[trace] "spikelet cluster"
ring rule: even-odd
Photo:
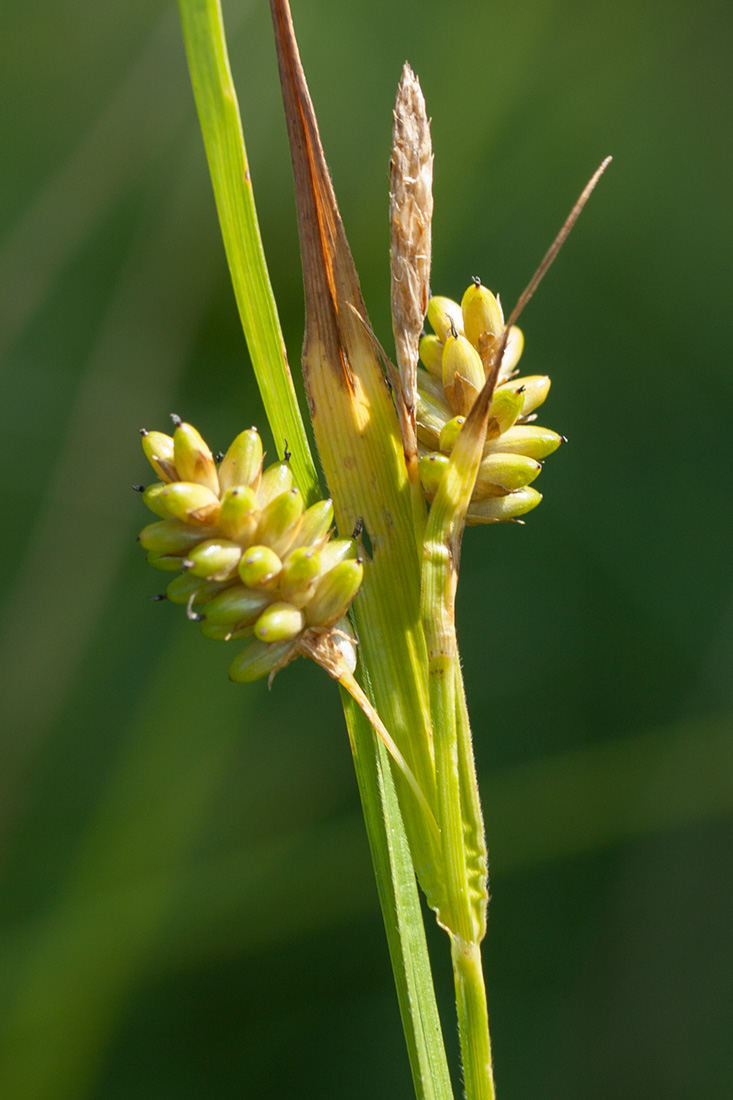
[[[144,503],[160,518],[144,528],[139,537],[150,564],[160,570],[177,572],[165,591],[167,600],[185,606],[206,637],[218,640],[248,640],[248,645],[231,663],[230,678],[243,683],[271,674],[299,653],[299,643],[307,632],[328,632],[338,623],[339,648],[352,668],[356,660],[346,621],[341,622],[360,586],[363,573],[354,538],[333,538],[333,502],[325,499],[306,509],[287,461],[276,462],[263,470],[263,450],[260,436],[254,427],[239,434],[217,466],[211,451],[195,428],[174,416],[174,436],[154,431],[141,431],[143,450],[159,480],[142,490]]]
[[[426,316],[434,332],[421,338],[420,356],[424,369],[418,370],[418,399],[416,412],[420,476],[428,501],[433,499],[460,430],[486,380],[493,349],[503,335],[504,319],[499,300],[475,278],[464,294],[461,304],[443,297],[431,297]],[[539,504],[542,495],[530,486],[541,470],[541,462],[562,443],[561,435],[534,424],[535,410],[543,403],[550,389],[550,379],[546,376],[516,377],[516,366],[523,350],[523,335],[516,326],[511,327],[490,408],[485,447],[467,517],[467,524],[478,524],[508,521],[526,513]]]

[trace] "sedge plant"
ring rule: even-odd
[[[506,321],[498,299],[475,278],[459,302],[430,295],[433,154],[425,105],[418,81],[406,65],[397,91],[390,168],[391,290],[395,365],[372,330],[331,183],[286,0],[270,0],[294,174],[307,314],[302,363],[311,423],[328,492],[322,492],[293,386],[259,233],[251,181],[218,0],[179,0],[187,56],[236,301],[279,458],[264,467],[261,438],[255,427],[243,430],[218,460],[194,427],[175,416],[172,434],[143,430],[143,449],[158,480],[140,491],[156,518],[139,535],[151,566],[174,573],[163,598],[183,606],[208,639],[229,643],[231,680],[245,682],[276,674],[299,655],[314,659],[340,686],[418,1100],[446,1100],[453,1095],[436,1004],[416,881],[450,940],[465,1093],[469,1100],[492,1100],[495,1095],[481,946],[486,930],[488,862],[455,626],[455,599],[464,527],[518,520],[542,499],[532,484],[562,436],[535,423],[535,411],[548,395],[549,378],[517,375],[524,337],[515,323],[608,162],[593,177],[521,299]]]

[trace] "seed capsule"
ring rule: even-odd
[[[361,585],[363,577],[363,565],[357,560],[347,560],[342,562],[321,578],[311,599],[305,608],[305,618],[309,626],[327,627],[332,625],[345,614]]]
[[[508,430],[513,425],[520,414],[523,406],[524,396],[519,390],[519,386],[514,383],[496,389],[489,410],[489,417],[487,431],[487,440],[493,439]]]
[[[170,514],[167,509],[161,495],[166,486],[165,482],[155,482],[145,489],[142,497],[143,501],[152,512],[162,518],[169,518]]]
[[[419,345],[419,352],[420,358],[429,373],[436,378],[442,379],[442,360],[443,344],[437,335],[431,334],[422,336],[420,340]]]
[[[526,416],[540,406],[546,400],[552,382],[548,376],[528,376],[514,379],[510,385],[523,388],[523,401],[521,415]]]
[[[146,559],[148,564],[157,569],[163,571],[173,571],[178,572],[182,566],[182,557],[179,555],[173,555],[161,554],[154,552],[149,552]]]
[[[480,338],[486,334],[495,336],[502,332],[504,325],[504,320],[501,308],[495,296],[476,279],[464,294],[462,299],[461,306],[465,335],[474,347],[478,348]]]
[[[459,416],[453,418],[446,423],[441,431],[439,442],[440,450],[447,454],[451,453],[462,428],[465,422],[465,417]]]
[[[239,563],[239,575],[245,585],[251,588],[260,588],[266,585],[270,585],[280,574],[282,567],[281,559],[270,547],[262,545],[256,545],[249,548],[242,557]]]
[[[357,559],[357,544],[353,538],[342,539],[334,538],[320,551],[321,574],[322,576],[329,572],[342,562]]]
[[[429,453],[420,458],[418,466],[421,483],[428,500],[432,501],[436,493],[450,461],[447,455],[436,453]]]
[[[143,450],[150,464],[160,479],[166,483],[178,480],[178,473],[176,469],[174,458],[174,443],[173,438],[161,432],[143,430],[141,433]]]
[[[480,464],[475,484],[472,500],[479,500],[492,496],[497,496],[528,485],[537,477],[541,470],[540,463],[523,455],[495,453],[484,457]]]
[[[240,433],[229,447],[219,467],[218,474],[222,494],[237,486],[248,486],[256,492],[259,486],[262,466],[263,452],[261,439],[256,429],[252,428]]]
[[[187,605],[192,596],[194,604],[202,604],[209,600],[215,595],[224,590],[229,582],[217,582],[203,579],[187,571],[174,578],[169,584],[166,590],[166,595],[169,601],[177,605]]]
[[[529,512],[539,504],[542,498],[541,494],[529,486],[504,496],[493,497],[478,501],[472,501],[467,512],[467,522],[472,525],[503,522],[516,518]]]
[[[326,541],[333,522],[334,509],[332,500],[328,499],[316,503],[305,511],[296,537],[293,542],[291,552],[302,547],[317,549]]]
[[[169,519],[150,524],[145,527],[139,536],[139,540],[144,549],[160,554],[182,554],[206,538],[216,534],[216,529],[208,529],[192,526],[173,519]]]
[[[445,342],[442,361],[443,381],[445,396],[453,411],[464,416],[468,414],[485,382],[485,376],[482,361],[477,351],[465,337],[460,335],[456,336],[450,335]]]
[[[235,576],[242,553],[241,547],[236,543],[219,539],[212,539],[202,542],[187,553],[186,566],[194,575],[214,580],[226,580]]]
[[[322,558],[320,552],[310,547],[302,547],[291,552],[284,563],[278,586],[280,594],[284,599],[298,607],[303,607],[308,601],[313,592],[316,581],[323,571]]]
[[[274,643],[291,641],[304,629],[305,621],[302,611],[287,602],[277,602],[270,605],[261,615],[254,626],[254,633],[256,637],[265,642]]]
[[[257,541],[272,548],[279,556],[283,556],[290,548],[298,534],[302,520],[304,508],[302,496],[297,488],[293,488],[273,498],[261,511],[255,537]]]
[[[221,503],[219,522],[222,531],[227,538],[239,541],[246,546],[254,537],[259,518],[259,508],[256,494],[251,487],[239,485],[226,490]]]
[[[213,525],[218,521],[220,507],[219,500],[210,489],[198,483],[183,481],[176,481],[164,487],[159,498],[171,516],[182,521],[194,524]]]
[[[212,625],[225,626],[230,629],[253,625],[271,600],[271,596],[266,593],[253,591],[239,584],[222,591],[205,604],[206,621]]]
[[[194,482],[207,488],[218,498],[219,492],[219,481],[213,456],[210,449],[196,429],[188,423],[182,422],[177,425],[173,436],[175,463],[180,481]]]
[[[459,334],[463,334],[463,319],[460,306],[454,301],[445,297],[435,296],[429,299],[427,314],[427,319],[441,342],[445,343],[452,330],[454,330]]]
[[[261,509],[277,496],[293,488],[293,477],[289,462],[277,462],[268,467],[263,473],[258,491],[258,499]]]
[[[485,453],[500,452],[523,455],[539,460],[546,458],[558,448],[563,440],[562,436],[555,432],[545,428],[533,425],[515,425],[496,439],[486,444]]]
[[[239,683],[252,682],[270,674],[292,649],[292,641],[270,644],[257,639],[253,639],[244,651],[235,658],[230,667],[229,674],[231,680]]]

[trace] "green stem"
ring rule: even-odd
[[[495,1092],[488,1022],[488,1013],[482,967],[480,945],[476,943],[467,943],[452,935],[451,945],[456,1001],[463,1067],[465,1092],[468,1100],[495,1100]]]

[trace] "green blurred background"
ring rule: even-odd
[[[492,858],[492,903],[486,958],[500,1098],[566,1100],[729,1098],[733,1084],[733,875],[733,586],[729,562],[733,519],[728,482],[731,400],[731,6],[715,0],[422,2],[293,0],[296,25],[340,205],[377,333],[389,344],[387,171],[394,90],[406,57],[420,75],[432,119],[436,156],[433,290],[458,297],[474,273],[513,303],[586,179],[607,152],[616,159],[524,320],[527,370],[551,373],[555,384],[541,421],[570,437],[539,480],[546,500],[525,526],[470,531],[465,541],[459,623]],[[411,1085],[344,727],[334,686],[303,661],[279,676],[272,691],[227,683],[228,650],[203,640],[177,609],[147,601],[166,582],[147,568],[133,538],[147,518],[129,484],[147,478],[137,428],[165,427],[170,410],[191,419],[217,449],[250,423],[263,423],[228,282],[173,4],[30,0],[6,8],[0,51],[0,331],[4,438],[1,831],[2,1095],[10,1100],[409,1098]],[[294,366],[302,338],[302,298],[292,186],[266,2],[239,0],[224,6],[265,244]],[[457,1061],[446,943],[429,924],[447,1043]]]

